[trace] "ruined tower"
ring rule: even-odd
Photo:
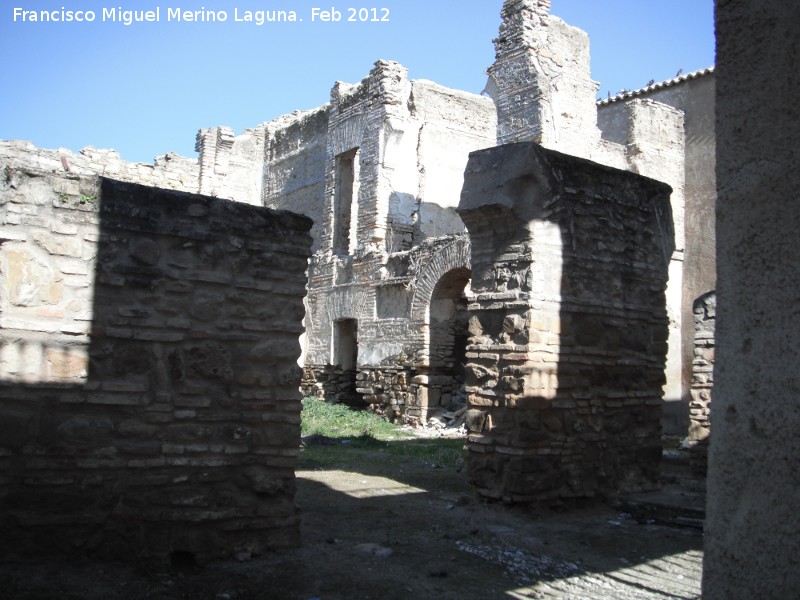
[[[688,381],[684,380],[683,363],[688,347],[684,350],[681,331],[684,311],[691,316],[691,306],[682,307],[682,276],[685,241],[684,224],[684,190],[685,180],[683,112],[665,104],[645,99],[634,99],[624,104],[620,111],[621,135],[609,136],[598,127],[596,96],[599,85],[590,78],[589,34],[550,14],[550,0],[505,0],[501,13],[502,21],[495,44],[497,58],[488,71],[489,79],[486,90],[496,105],[498,118],[497,141],[499,145],[521,142],[535,142],[546,148],[615,168],[633,172],[667,183],[672,189],[670,199],[674,224],[674,250],[670,267],[667,307],[670,321],[669,349],[664,396],[669,406],[665,422],[672,431],[685,430],[687,423]]]
[[[495,102],[498,110],[498,144],[526,141],[536,142],[549,148],[588,158],[593,148],[599,143],[600,133],[596,123],[595,98],[598,86],[590,77],[589,38],[587,34],[550,14],[550,0],[505,0],[501,13],[502,19],[498,37],[495,41],[496,61],[489,69],[488,92]]]

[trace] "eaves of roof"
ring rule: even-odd
[[[678,85],[687,81],[710,75],[714,73],[715,67],[710,65],[710,67],[679,75],[674,78],[656,83],[651,83],[644,87],[636,90],[627,90],[616,95],[603,99],[597,101],[598,106],[602,106],[631,99],[648,93],[668,88]]]

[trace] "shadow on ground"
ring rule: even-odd
[[[461,462],[463,441],[418,439],[392,442],[359,439],[346,441],[317,439],[305,446],[297,476],[297,502],[301,515],[302,547],[245,560],[197,566],[176,564],[170,572],[156,573],[93,564],[33,566],[5,565],[0,568],[0,598],[23,600],[58,598],[62,600],[137,599],[257,600],[453,599],[565,598],[678,599],[700,598],[702,534],[696,529],[647,524],[605,506],[578,507],[559,511],[535,511],[482,502],[468,486]]]

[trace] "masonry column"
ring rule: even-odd
[[[536,144],[520,142],[470,154],[459,211],[471,235],[473,271],[466,381],[469,406],[469,479],[482,495],[513,502],[552,501],[658,487],[660,453],[660,421],[668,329],[665,302],[667,271],[673,238],[668,186],[625,171],[620,171],[545,149]]]

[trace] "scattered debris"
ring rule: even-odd
[[[505,568],[507,574],[520,584],[524,585],[545,579],[549,580],[562,579],[576,575],[581,571],[577,564],[570,562],[560,561],[547,556],[535,556],[523,550],[505,548],[495,545],[477,545],[457,540],[456,545],[460,550],[480,557]]]

